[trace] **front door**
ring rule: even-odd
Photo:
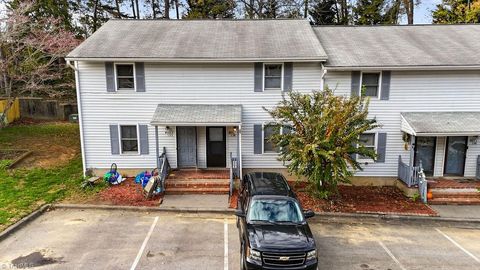
[[[447,137],[447,145],[445,161],[444,172],[445,175],[460,176],[464,176],[465,161],[467,148],[468,136],[457,136],[455,137]]]
[[[207,167],[226,167],[226,131],[225,127],[207,127]]]
[[[196,128],[194,127],[177,127],[177,153],[178,167],[197,167],[196,160]]]
[[[433,175],[434,167],[435,152],[436,144],[436,137],[416,137],[415,147],[415,151],[414,166],[420,166],[420,160],[425,174],[429,176]]]

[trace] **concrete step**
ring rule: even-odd
[[[428,200],[428,203],[434,205],[480,205],[480,198],[437,198],[433,197],[433,199]]]
[[[189,188],[180,187],[176,187],[166,188],[166,194],[228,194],[229,192],[229,188],[228,186],[226,187],[215,187],[199,188],[195,188],[187,187]]]
[[[229,180],[222,179],[214,180],[169,180],[165,181],[166,189],[175,187],[182,188],[199,188],[218,187],[229,187]]]

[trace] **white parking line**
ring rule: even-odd
[[[472,258],[478,263],[480,263],[480,259],[464,248],[458,243],[455,241],[450,237],[439,229],[437,228],[435,228],[436,231],[442,235],[452,243],[460,249],[465,253]]]
[[[228,247],[228,225],[226,217],[224,220],[224,270],[228,270],[228,263],[229,265],[228,258],[228,252],[229,254]]]
[[[382,247],[395,263],[398,265],[400,269],[405,270],[406,270],[406,269],[393,254],[384,244],[382,241],[378,240],[379,245]]]
[[[159,217],[157,216],[156,216],[146,236],[138,253],[130,269],[131,270],[132,270],[136,269],[137,265],[140,260],[146,246],[149,240],[158,221]]]

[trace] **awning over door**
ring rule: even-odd
[[[152,125],[192,126],[236,126],[241,125],[242,115],[242,105],[217,105],[195,104],[159,104],[156,109],[151,122]]]
[[[401,114],[401,130],[409,134],[417,136],[476,136],[480,135],[480,112],[405,112]]]

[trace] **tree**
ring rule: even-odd
[[[385,4],[385,0],[358,0],[356,5],[353,9],[354,19],[354,23],[358,25],[374,25],[379,24],[383,22],[383,16],[382,12]]]
[[[441,24],[464,23],[480,23],[480,0],[444,0],[439,4],[437,5],[435,10],[432,11],[433,23]]]
[[[235,8],[236,4],[234,0],[187,0],[187,12],[184,18],[189,19],[212,19],[233,18],[235,14]]]
[[[72,32],[65,29],[64,24],[59,18],[36,16],[34,1],[23,1],[9,10],[5,17],[0,19],[0,25],[4,26],[0,34],[0,74],[2,74],[2,91],[8,100],[4,115],[11,107],[16,97],[22,96],[26,94],[58,98],[74,94],[74,82],[71,70],[65,67],[63,57],[79,43]],[[3,116],[0,120],[0,125],[4,125]]]
[[[368,110],[369,100],[362,97],[355,97],[349,98],[342,96],[335,96],[333,91],[327,88],[323,91],[315,91],[310,94],[304,94],[296,92],[292,92],[271,110],[267,110],[273,118],[273,122],[269,124],[276,132],[268,139],[280,149],[280,160],[286,163],[289,172],[299,177],[305,177],[308,183],[309,190],[319,197],[325,198],[332,193],[337,192],[337,183],[348,183],[353,171],[363,169],[353,156],[358,155],[373,158],[377,157],[374,151],[365,147],[359,139],[361,134],[377,127],[376,119],[368,119]]]
[[[336,17],[336,0],[315,0],[317,1],[313,1],[313,6],[310,10],[309,13],[311,17],[311,21],[313,25],[337,24]]]

